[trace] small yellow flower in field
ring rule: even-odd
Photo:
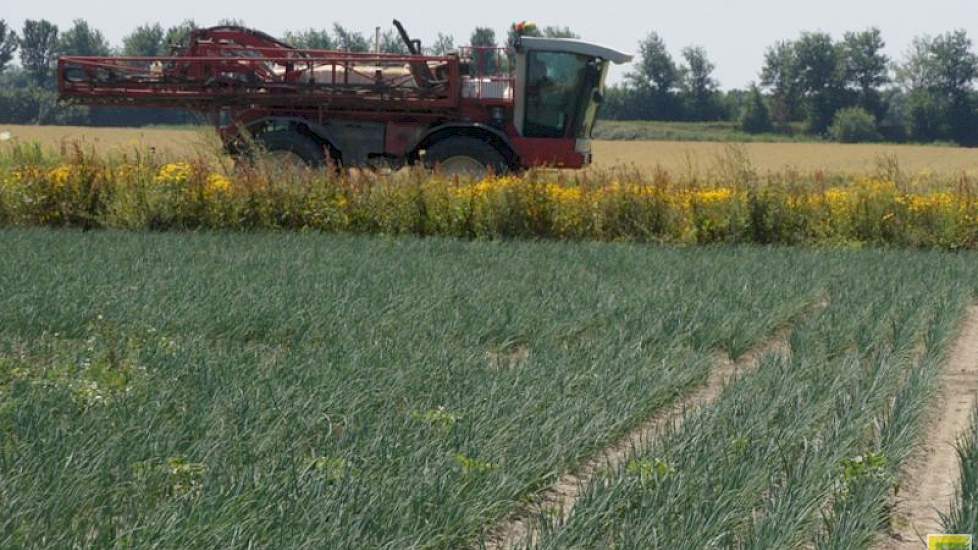
[[[54,188],[57,189],[64,187],[69,181],[72,175],[72,170],[70,166],[62,165],[49,172],[48,177]]]
[[[848,190],[840,188],[832,188],[825,191],[824,194],[825,203],[833,210],[844,210],[850,206],[852,197],[852,193]]]
[[[547,187],[547,194],[556,203],[565,205],[571,203],[579,202],[583,196],[580,188],[562,186],[558,184],[549,184]]]
[[[232,185],[230,179],[223,175],[219,174],[212,174],[207,178],[206,189],[207,193],[212,194],[223,194],[229,192]]]
[[[709,205],[718,203],[729,202],[734,196],[733,190],[729,188],[717,188],[711,190],[699,191],[694,194],[694,198],[697,203]]]
[[[192,172],[192,168],[189,163],[180,162],[163,165],[160,170],[155,179],[156,183],[163,184],[184,184],[190,179]]]
[[[909,209],[912,213],[921,213],[931,211],[945,210],[949,208],[953,205],[955,198],[952,194],[944,192],[945,193],[936,193],[928,195],[916,195],[910,196],[907,202]]]

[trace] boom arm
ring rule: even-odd
[[[180,55],[165,57],[62,57],[58,63],[58,84],[61,98],[74,103],[174,107],[211,112],[225,106],[312,107],[327,105],[330,109],[434,111],[455,108],[460,96],[459,62],[455,57],[340,52],[296,49],[259,32],[237,27],[217,27],[194,32],[189,45]],[[433,77],[436,72],[446,76],[437,80]]]

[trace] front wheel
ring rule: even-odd
[[[442,173],[449,176],[470,177],[474,179],[482,179],[488,176],[490,172],[499,175],[505,174],[510,171],[510,167],[504,156],[491,144],[478,138],[463,136],[455,136],[437,142],[427,148],[425,159],[425,167],[438,170]]]

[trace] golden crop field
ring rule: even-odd
[[[866,144],[847,145],[828,143],[748,143],[734,145],[745,153],[755,168],[762,172],[775,171],[791,168],[805,172],[820,171],[856,174],[872,173],[881,158],[895,159],[902,169],[910,173],[930,172],[935,174],[978,173],[978,150],[953,147],[912,145]],[[216,145],[214,137],[208,129],[150,129],[18,126],[0,126],[0,132],[6,131],[19,141],[36,141],[53,148],[76,142],[93,147],[100,152],[133,150],[151,147],[162,153],[168,152],[178,156],[192,154]],[[710,142],[632,141],[596,141],[594,145],[595,166],[601,168],[625,165],[650,170],[658,167],[674,173],[699,172],[710,169],[731,145]]]

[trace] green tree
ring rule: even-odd
[[[493,29],[484,27],[477,27],[473,32],[470,41],[471,46],[476,47],[481,47],[494,48],[498,47],[496,35],[495,31]]]
[[[978,144],[978,118],[972,97],[973,83],[978,74],[978,57],[972,51],[972,43],[966,32],[958,30],[934,37],[920,37],[915,39],[903,62],[897,69],[897,79],[909,95],[909,113],[911,136],[916,140],[951,139],[963,144]]]
[[[409,53],[408,48],[397,31],[391,29],[382,33],[380,41],[380,51],[383,53],[405,55]]]
[[[760,88],[756,85],[752,85],[748,97],[745,107],[740,119],[740,126],[743,131],[749,133],[754,134],[770,132],[772,128],[771,120],[768,107],[762,94]]]
[[[479,51],[473,52],[473,65],[474,69],[477,74],[493,74],[497,72],[499,62],[495,52]],[[473,48],[498,48],[496,34],[493,29],[484,27],[478,27],[474,30],[469,42]]]
[[[18,39],[17,35],[13,30],[9,28],[5,20],[0,19],[0,72],[1,74],[13,58],[18,46]]]
[[[773,107],[772,117],[780,126],[785,127],[792,121],[798,120],[801,107],[801,87],[798,63],[794,42],[788,41],[780,41],[766,51],[764,64],[761,74],[761,85],[768,89],[771,93]]]
[[[679,83],[679,71],[662,38],[656,32],[651,32],[639,45],[640,52],[637,67],[637,71],[630,73],[625,77],[638,88],[649,88],[661,94],[671,93]]]
[[[680,69],[682,88],[690,119],[696,120],[716,120],[719,116],[719,108],[717,97],[718,81],[712,76],[716,65],[710,61],[704,48],[699,46],[691,46],[683,49],[682,53],[685,63]]]
[[[885,109],[879,88],[891,82],[889,72],[890,60],[883,52],[885,44],[879,28],[872,28],[865,31],[856,33],[850,32],[845,33],[841,46],[845,86],[854,90],[857,95],[857,104],[878,119],[884,115]]]
[[[338,23],[334,25],[333,32],[337,48],[343,50],[351,52],[368,52],[371,50],[370,43],[362,33],[348,30]]]
[[[57,48],[58,53],[63,55],[86,56],[108,56],[110,52],[110,47],[104,36],[99,30],[90,28],[87,22],[81,19],[75,19],[72,27],[59,36]]]
[[[446,55],[451,52],[456,50],[455,40],[452,35],[447,35],[442,33],[438,33],[437,37],[433,44],[429,48],[430,53],[437,56]]]
[[[199,28],[195,21],[188,19],[181,23],[167,29],[163,41],[165,46],[174,49],[182,49],[189,46],[190,38],[191,33]]]
[[[326,29],[319,30],[311,29],[297,32],[287,32],[283,38],[283,41],[297,48],[307,49],[333,50],[337,48],[336,42]]]
[[[164,32],[161,26],[158,24],[145,24],[138,27],[131,33],[123,38],[123,52],[125,56],[144,57],[160,56],[166,54],[164,42]]]
[[[49,79],[54,61],[56,57],[58,41],[58,27],[46,20],[26,20],[19,41],[21,63],[24,69],[29,73],[36,84],[45,83]]]
[[[840,59],[840,49],[836,47],[830,35],[823,33],[803,33],[801,37],[795,44],[799,81],[805,100],[805,106],[808,130],[816,134],[824,134],[833,120],[835,112],[842,106],[841,93],[843,88]]]

